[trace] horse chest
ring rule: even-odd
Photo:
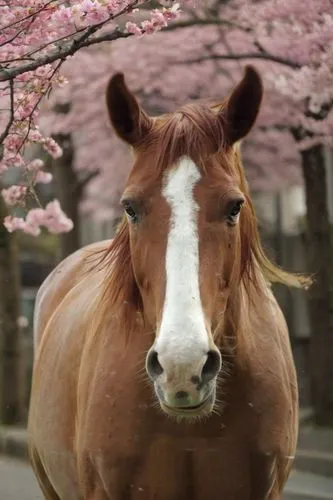
[[[91,458],[91,472],[95,477],[95,481],[102,485],[106,499],[129,500],[193,500],[220,499],[246,500],[250,498],[251,481],[248,454],[245,449],[232,449],[230,444],[217,440],[202,441],[175,439],[160,437],[142,449],[140,453],[133,456],[118,456],[118,460],[114,460],[107,452]]]

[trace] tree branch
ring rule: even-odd
[[[80,199],[82,198],[83,192],[85,188],[89,182],[100,174],[100,170],[96,170],[89,173],[82,179],[78,181],[75,187],[75,196],[76,196]]]
[[[117,28],[110,33],[107,33],[100,36],[89,39],[87,39],[80,34],[80,37],[75,38],[68,43],[57,47],[57,48],[49,53],[39,57],[33,61],[13,68],[5,69],[0,69],[0,81],[5,81],[10,80],[23,73],[34,70],[40,67],[54,62],[60,59],[64,60],[69,56],[74,55],[77,51],[83,47],[88,47],[88,46],[106,41],[113,41],[120,38],[126,38],[133,35],[131,34],[122,32]],[[92,36],[90,32],[88,36]]]
[[[11,23],[5,26],[1,27],[0,32],[5,30],[29,19],[30,18],[35,16],[47,8],[50,4],[55,2],[57,0],[50,0],[40,8],[26,16]]]
[[[9,83],[10,89],[10,114],[8,122],[4,131],[0,136],[0,143],[1,145],[3,141],[7,136],[9,132],[10,128],[13,123],[14,119],[14,80],[10,79]]]
[[[37,57],[33,60],[18,66],[11,68],[0,68],[0,81],[6,81],[14,78],[19,75],[28,71],[32,71],[41,66],[52,63],[59,59],[64,60],[69,56],[74,55],[79,49],[107,41],[113,41],[122,38],[126,38],[134,35],[121,31],[118,27],[111,32],[102,34],[99,36],[91,36],[110,20],[90,27],[76,34],[69,42],[60,45],[55,49],[44,55]],[[210,18],[206,19],[198,18],[177,22],[166,27],[161,31],[167,31],[199,25],[223,25],[237,27],[234,23],[216,18]],[[133,8],[137,2],[135,1],[117,16],[125,13],[129,8]],[[47,45],[34,51],[43,50]],[[52,44],[57,42],[56,39]]]
[[[267,53],[263,53],[249,52],[251,53],[237,54],[209,55],[189,60],[173,63],[177,65],[184,64],[193,64],[203,62],[209,60],[233,60],[254,59],[258,59],[265,60],[278,63],[289,67],[295,69],[301,68],[301,64],[299,64],[289,59],[284,58],[279,56],[275,56],[271,54]]]
[[[214,25],[224,25],[228,27],[241,28],[237,24],[230,21],[217,18],[199,18],[195,17],[197,18],[176,22],[165,27],[162,31],[172,31],[180,28],[184,28],[197,26]]]
[[[115,15],[111,15],[108,19],[93,26],[88,27],[76,37],[75,36],[66,44],[62,44],[48,54],[43,55],[28,63],[12,68],[0,68],[0,81],[6,81],[14,78],[19,75],[28,71],[32,71],[40,67],[54,62],[59,59],[63,61],[69,56],[73,55],[81,48],[106,41],[113,41],[119,38],[126,38],[133,35],[132,34],[122,32],[118,27],[110,33],[103,34],[98,37],[89,38],[110,21],[125,14],[136,6],[139,0],[133,0],[131,4],[127,5],[124,9]],[[58,42],[54,39],[54,43]]]

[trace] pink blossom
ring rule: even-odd
[[[44,224],[50,232],[55,234],[59,233],[68,232],[73,229],[73,223],[64,213],[61,208],[58,200],[55,200],[49,203],[48,203],[45,209],[45,213],[46,215],[45,219]]]
[[[141,23],[141,24],[143,32],[147,34],[151,34],[155,32],[157,29],[157,28],[152,21],[148,20],[146,20]]]
[[[55,140],[50,137],[49,137],[42,141],[42,143],[44,148],[54,159],[56,159],[62,156],[63,152],[61,148],[56,142]]]
[[[34,141],[38,142],[42,140],[42,135],[38,129],[33,129],[35,130],[30,130],[28,137],[30,141]]]
[[[5,148],[9,151],[14,151],[16,152],[20,146],[22,142],[22,138],[18,135],[13,135],[15,134],[11,135],[10,135],[5,138],[4,143]]]
[[[143,32],[142,31],[136,23],[131,22],[127,22],[125,26],[127,32],[136,35],[141,36]]]
[[[24,224],[22,228],[23,232],[32,236],[39,236],[41,232],[41,230],[39,226],[27,222],[27,223]]]
[[[52,174],[48,172],[46,172],[39,170],[34,180],[36,182],[34,183],[39,183],[46,184],[51,182],[53,178]]]
[[[171,8],[162,10],[163,15],[166,20],[174,20],[178,18],[181,14],[180,8],[180,4],[179,3],[175,3]]]
[[[28,213],[26,217],[26,223],[32,226],[39,226],[44,224],[45,222],[45,210],[41,208],[34,208],[36,209],[31,209]]]
[[[6,216],[4,220],[4,225],[6,228],[10,233],[16,230],[24,230],[25,224],[25,222],[23,218],[16,217],[10,216]]]
[[[12,206],[18,203],[25,195],[27,191],[27,187],[23,185],[13,185],[6,189],[2,189],[1,193],[6,203],[7,204]]]
[[[29,171],[33,171],[31,172],[37,171],[44,167],[44,162],[40,159],[34,159],[26,165],[26,170]]]
[[[41,231],[41,227],[45,227],[50,233],[57,234],[70,231],[73,227],[73,223],[64,213],[61,208],[58,200],[54,200],[46,205],[45,209],[39,208],[31,209],[28,213],[25,219],[11,216],[7,216],[4,221],[5,226],[10,233],[16,230],[21,230],[26,233],[37,237]]]
[[[167,19],[165,15],[161,12],[157,10],[154,10],[151,16],[151,20],[155,26],[160,26],[161,28],[167,26]]]

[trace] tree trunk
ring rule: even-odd
[[[20,312],[20,297],[18,256],[18,252],[15,235],[8,233],[3,224],[3,218],[7,215],[7,210],[5,204],[0,194],[0,347],[1,351],[0,358],[0,418],[2,423],[7,424],[15,424],[22,421],[23,413],[21,363],[20,334],[18,324],[18,319]]]
[[[54,138],[63,149],[63,156],[52,161],[52,171],[54,176],[56,193],[63,209],[67,216],[72,219],[74,226],[71,231],[60,235],[60,254],[61,260],[81,247],[80,246],[79,208],[80,196],[78,190],[78,182],[77,175],[73,167],[73,146],[71,136],[68,134],[54,136]]]
[[[307,252],[309,271],[314,274],[315,282],[309,293],[309,307],[311,328],[310,351],[309,355],[310,363],[310,376],[311,390],[316,422],[320,425],[333,425],[333,247],[332,230],[329,215],[327,197],[327,185],[324,150],[322,146],[318,145],[302,152],[302,166],[305,182],[307,213]]]

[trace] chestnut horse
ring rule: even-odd
[[[191,103],[174,113],[152,118],[145,114],[119,73],[111,78],[107,91],[107,105],[114,130],[133,148],[134,162],[122,198],[125,215],[112,241],[101,242],[80,250],[63,261],[46,280],[38,293],[35,315],[35,357],[29,420],[30,454],[34,470],[46,500],[274,500],[279,498],[293,461],[297,437],[298,419],[297,383],[286,323],[271,291],[270,283],[276,281],[295,286],[303,286],[306,280],[277,269],[265,255],[260,245],[254,212],[241,163],[238,143],[250,130],[259,111],[263,92],[261,80],[255,69],[248,65],[242,80],[222,104]]]

